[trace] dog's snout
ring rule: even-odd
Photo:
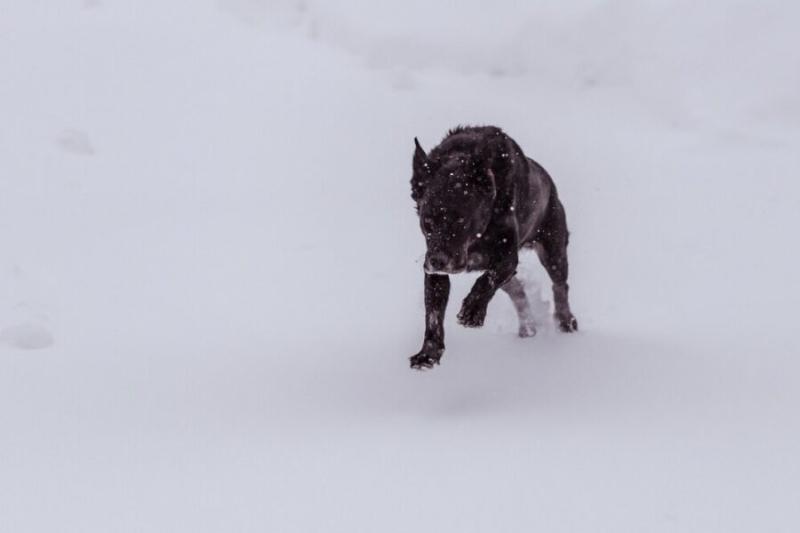
[[[432,252],[427,254],[425,262],[425,271],[429,273],[446,273],[453,274],[461,272],[465,269],[465,260],[459,255],[453,256],[449,255],[445,252]]]
[[[428,264],[431,270],[436,271],[441,271],[445,269],[449,262],[449,258],[443,253],[440,252],[429,255],[428,260]]]

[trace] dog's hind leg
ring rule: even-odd
[[[537,233],[536,240],[538,245],[534,247],[553,284],[553,291],[555,307],[555,318],[561,331],[572,332],[578,330],[578,323],[571,311],[568,300],[569,287],[567,282],[568,272],[567,248],[569,237],[564,209],[554,190],[550,200],[549,211]]]
[[[517,313],[519,321],[519,337],[530,337],[536,335],[536,328],[530,304],[524,289],[523,283],[515,276],[514,276],[500,288],[507,293],[511,299],[513,303]]]

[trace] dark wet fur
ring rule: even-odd
[[[420,219],[420,226],[426,239],[425,284],[426,327],[422,350],[410,358],[412,368],[430,368],[439,362],[444,350],[443,320],[450,289],[449,274],[464,271],[483,271],[462,304],[458,317],[459,323],[467,327],[483,326],[488,303],[500,288],[511,297],[519,316],[521,337],[536,334],[531,310],[521,282],[515,277],[518,261],[518,251],[525,246],[536,250],[553,283],[556,321],[563,332],[577,331],[577,322],[569,309],[567,278],[568,274],[567,247],[569,237],[564,210],[551,177],[538,163],[526,157],[517,143],[497,127],[482,127],[459,127],[450,131],[440,144],[427,155],[417,141],[413,160],[412,193]]]

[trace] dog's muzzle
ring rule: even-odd
[[[456,274],[464,271],[466,267],[466,264],[457,262],[446,254],[442,252],[436,252],[426,256],[424,267],[425,272],[429,274],[439,273],[450,274]]]

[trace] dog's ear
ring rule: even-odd
[[[413,160],[413,167],[414,173],[429,173],[429,164],[427,154],[421,146],[417,138],[415,136],[414,140],[415,146],[415,150]]]
[[[413,160],[413,174],[411,183],[412,187],[412,199],[419,201],[423,194],[425,185],[430,174],[430,166],[428,157],[421,145],[416,137],[414,138],[415,150]]]

